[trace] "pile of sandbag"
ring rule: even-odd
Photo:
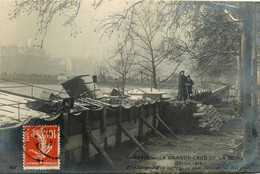
[[[197,104],[197,108],[198,108],[196,112],[192,114],[193,118],[198,120],[199,124],[199,127],[210,131],[219,131],[221,126],[223,125],[224,121],[224,117],[220,114],[217,111],[212,105],[209,105]]]

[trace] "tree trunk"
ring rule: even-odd
[[[252,134],[253,138],[257,137],[257,133],[258,115],[258,93],[257,76],[258,63],[257,58],[257,51],[256,38],[258,37],[257,30],[257,23],[258,21],[256,19],[257,11],[257,7],[255,2],[253,2],[253,37],[252,54],[252,66],[253,64],[252,72],[253,79],[252,90],[252,104],[254,116],[253,120],[252,130]]]
[[[126,75],[123,75],[122,78],[122,90],[121,88],[122,92],[122,95],[124,95],[125,87],[126,79]]]
[[[241,50],[240,48],[239,55],[238,57],[237,55],[237,82],[238,98],[238,102],[240,105],[241,106],[243,99],[243,89],[242,84],[243,86],[242,79],[242,72],[241,57]],[[240,38],[240,42],[241,44],[241,40]],[[240,47],[241,49],[241,45],[240,43]]]
[[[153,53],[151,54],[152,58],[152,74],[153,78],[152,76],[153,80],[153,86],[156,90],[158,88],[157,85],[157,77],[155,64],[154,60]]]
[[[253,118],[252,120],[253,113],[251,101],[251,97],[252,91],[251,89],[252,85],[252,78],[251,73],[252,65],[251,67],[252,55],[252,46],[253,34],[252,27],[253,29],[252,20],[252,3],[247,2],[242,4],[242,20],[244,21],[242,25],[241,42],[241,52],[242,74],[242,78],[243,78],[242,82],[242,86],[244,94],[243,96],[244,100],[243,105],[243,107],[244,135],[243,156],[247,159],[250,155],[250,149],[252,134],[252,128]]]
[[[241,48],[239,51],[239,55],[237,57],[237,83],[238,99],[237,105],[238,109],[236,115],[236,116],[241,117],[241,116],[243,112],[243,85],[242,70],[241,53]],[[240,28],[242,32],[242,27],[244,26],[240,25]],[[241,37],[240,39],[240,49],[241,47]]]
[[[155,67],[153,69],[153,86],[156,90],[158,88],[157,85],[157,77]]]

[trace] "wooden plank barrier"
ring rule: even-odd
[[[139,141],[138,143],[138,140],[133,136],[120,124],[120,127],[122,130],[129,138],[131,140],[139,147],[141,151],[145,153],[148,157],[150,157],[149,153],[147,151],[142,145]]]

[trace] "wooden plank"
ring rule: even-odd
[[[107,121],[107,109],[105,108],[103,108],[102,114],[100,122],[101,123],[100,126],[102,132],[106,131]]]
[[[171,133],[175,138],[176,136],[173,131],[169,128],[163,120],[156,114],[155,116],[158,120],[159,121],[165,126],[168,131],[169,129],[170,134]]]
[[[139,139],[142,140],[144,136],[143,127],[143,120],[141,119],[139,119]],[[140,115],[138,116],[143,117],[145,115],[144,106],[142,106],[144,105],[140,106]]]
[[[155,128],[151,125],[143,118],[141,118],[146,125],[150,128],[158,135],[163,138],[167,138],[162,134]]]
[[[63,120],[63,128],[64,142],[65,144],[68,143],[69,133],[69,114],[68,113],[64,113],[62,114]]]
[[[100,134],[103,142],[104,142],[105,148],[107,148],[107,137],[106,133],[107,133],[106,129],[107,125],[107,109],[105,108],[103,108],[103,110],[100,122],[101,124],[100,128],[101,128]]]
[[[152,109],[153,107],[153,126],[156,127],[156,115],[155,117],[157,110],[157,106],[156,108],[157,103],[154,103]]]
[[[86,131],[89,131],[90,130],[89,119],[89,110],[85,110],[85,115],[82,116],[82,159],[83,163],[87,163],[87,160],[90,156],[90,150],[89,143],[89,139],[87,138]]]
[[[141,151],[145,153],[148,157],[150,157],[149,153],[147,151],[141,144],[142,143],[139,143],[137,139],[133,136],[120,124],[120,127],[122,130],[129,138],[131,140],[139,147]]]
[[[100,147],[100,146],[95,139],[91,134],[89,131],[85,131],[85,132],[91,143],[97,151],[101,154],[102,154],[102,155],[108,162],[113,169],[117,169],[117,168],[113,161],[112,160],[102,147]]]

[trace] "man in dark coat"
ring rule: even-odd
[[[189,74],[187,77],[187,84],[189,99],[192,93],[192,87],[194,84],[193,80],[189,77],[191,76]]]
[[[181,71],[179,74],[179,78],[178,93],[178,99],[179,101],[183,101],[187,100],[187,89],[186,85],[188,81],[187,77],[184,75],[184,71]]]

